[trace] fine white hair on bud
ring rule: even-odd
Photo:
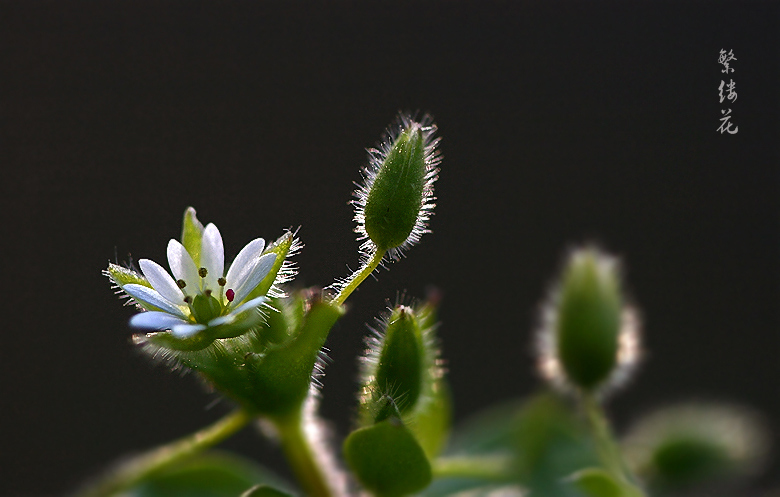
[[[582,390],[590,391],[602,397],[626,383],[632,376],[642,359],[640,320],[638,310],[625,302],[621,284],[619,260],[591,247],[572,251],[566,262],[562,276],[541,308],[540,323],[536,336],[537,366],[540,375],[552,385],[563,392]]]
[[[389,126],[378,148],[368,149],[369,158],[368,163],[362,170],[363,181],[354,192],[355,220],[357,224],[355,231],[361,244],[360,251],[369,258],[376,250],[386,251],[389,258],[398,260],[404,251],[419,241],[424,233],[429,233],[428,222],[435,206],[433,188],[438,176],[441,157],[437,147],[441,139],[433,137],[437,129],[429,114],[417,121],[409,114],[401,113],[394,124]]]

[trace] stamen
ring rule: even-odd
[[[219,286],[225,286],[226,284],[226,279],[224,277],[220,277],[217,281]]]
[[[192,304],[193,300],[192,296],[189,296],[189,295],[184,298],[184,302],[188,304]]]
[[[176,281],[177,286],[181,289],[184,289],[186,286],[186,282],[182,279],[180,279]]]
[[[207,289],[204,291],[204,295],[209,296],[211,296],[212,292],[212,290],[211,289]]]
[[[231,302],[233,301],[235,297],[235,293],[234,290],[230,289],[228,289],[225,294],[226,297],[229,302]]]
[[[206,268],[205,267],[201,267],[200,269],[199,267],[198,273],[201,278],[205,278],[207,276],[208,272]]]

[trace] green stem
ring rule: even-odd
[[[218,443],[243,428],[252,418],[243,410],[237,410],[211,425],[195,433],[140,455],[122,464],[105,476],[79,493],[79,497],[106,497],[116,494],[133,486],[154,473],[195,454],[202,450]]]
[[[296,414],[282,419],[275,419],[274,422],[279,432],[281,445],[290,466],[305,494],[310,497],[331,497],[333,493],[317,460],[311,446],[304,433],[301,413]]]
[[[343,304],[349,296],[380,264],[386,252],[387,251],[376,249],[364,266],[350,276],[347,283],[336,296],[331,303],[334,305],[339,306]]]
[[[434,478],[474,478],[492,481],[504,481],[512,477],[511,468],[512,461],[510,457],[504,456],[485,456],[481,457],[469,456],[456,456],[452,457],[440,458],[433,461],[432,468]]]
[[[643,491],[636,486],[634,477],[624,461],[610,429],[609,424],[601,406],[593,394],[589,392],[582,392],[581,397],[582,404],[590,426],[599,457],[606,470],[629,487],[635,497],[641,497],[645,495]]]

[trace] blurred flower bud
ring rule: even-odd
[[[705,483],[709,480],[719,480],[754,474],[762,468],[768,449],[769,432],[763,419],[755,413],[745,408],[729,405],[705,404],[684,404],[659,410],[644,417],[630,429],[622,444],[628,461],[637,473],[646,479],[651,486],[668,489]]]
[[[588,391],[600,390],[625,380],[640,356],[638,320],[634,311],[625,305],[620,283],[620,278],[616,260],[591,248],[573,251],[567,262],[559,287],[544,310],[542,329],[539,336],[540,360],[540,370],[547,379],[559,386],[572,386]]]

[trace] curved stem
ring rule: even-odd
[[[80,497],[107,497],[129,488],[138,483],[152,474],[218,443],[243,428],[251,419],[247,412],[240,409],[230,414],[213,424],[195,433],[135,457],[124,463],[96,482],[77,494]]]
[[[305,495],[312,497],[331,497],[333,493],[317,460],[311,446],[304,433],[301,414],[299,413],[286,418],[273,420],[279,432],[281,445],[290,466],[303,490]]]
[[[454,456],[436,459],[432,463],[432,470],[434,478],[474,478],[492,481],[503,481],[511,478],[511,458],[507,456]]]
[[[342,305],[353,291],[379,266],[386,252],[387,251],[376,249],[364,266],[350,276],[346,283],[332,301],[331,304],[338,306]]]
[[[643,492],[636,486],[634,477],[627,466],[615,441],[603,410],[595,397],[590,392],[582,392],[581,399],[594,439],[599,457],[607,470],[615,477],[629,485],[636,496],[645,496]]]

